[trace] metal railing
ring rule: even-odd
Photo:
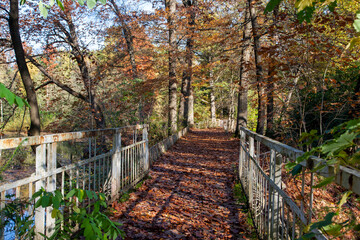
[[[16,150],[23,151],[35,149],[35,173],[29,177],[12,182],[0,185],[0,209],[4,208],[5,204],[17,199],[30,199],[34,192],[43,188],[49,192],[59,189],[64,195],[74,188],[103,192],[110,199],[116,199],[120,193],[132,187],[147,174],[150,165],[149,160],[148,134],[146,125],[137,125],[122,128],[65,133],[34,137],[5,139],[0,140],[0,149],[4,155],[4,151],[12,151]],[[51,236],[55,226],[55,220],[51,216],[52,208],[40,208],[35,211],[35,232]],[[14,233],[8,233],[4,230],[1,238],[12,239],[7,234],[15,237]],[[37,235],[38,240],[43,238]]]
[[[305,168],[303,168],[301,178],[302,183],[300,192],[298,197],[299,201],[296,201],[287,194],[282,178],[285,174],[283,164],[291,161],[295,161],[297,157],[303,155],[302,151],[253,132],[245,128],[241,128],[240,134],[239,177],[247,196],[255,225],[259,234],[262,239],[296,239],[303,235],[305,227],[311,223],[313,194],[314,173],[310,173],[310,181],[305,188]],[[317,239],[327,239],[320,231],[314,231],[315,235]]]

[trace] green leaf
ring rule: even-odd
[[[60,1],[62,0],[56,0],[57,5],[59,6],[62,11],[66,10],[65,9],[62,2]]]
[[[357,133],[353,132],[348,132],[348,131],[340,135],[340,137],[331,141],[327,142],[323,145],[322,144],[321,149],[324,154],[328,154],[333,155],[340,151],[345,149],[353,145],[353,140],[357,137]]]
[[[326,233],[333,236],[337,236],[339,235],[341,230],[343,226],[339,224],[333,224],[325,226],[323,228]]]
[[[357,32],[360,32],[360,19],[356,19],[353,24],[354,27]]]
[[[59,210],[57,209],[53,209],[51,215],[52,218],[56,218],[57,214]]]
[[[91,9],[95,7],[96,5],[96,0],[87,0],[87,5],[89,9]]]
[[[328,177],[323,180],[319,183],[313,186],[313,188],[320,188],[331,183],[335,178],[335,176],[330,176],[332,177]]]
[[[21,0],[20,3],[20,5],[22,5],[26,3],[26,0]]]
[[[82,7],[84,5],[85,1],[83,0],[77,0],[77,1]]]
[[[68,199],[72,197],[73,197],[76,192],[76,189],[72,189],[66,196],[66,199]]]
[[[43,191],[41,190],[38,191],[33,194],[31,199],[33,200],[42,195]]]
[[[298,12],[300,12],[304,10],[304,9],[308,7],[312,7],[313,6],[313,2],[315,2],[315,0],[297,0],[295,4],[295,6],[298,10]]]
[[[76,206],[73,206],[73,209],[75,213],[79,214],[80,213],[80,209]]]
[[[50,3],[49,4],[51,7],[54,6],[55,2],[55,0],[50,0]]]
[[[49,195],[45,195],[40,199],[42,199],[41,202],[41,206],[44,207],[44,208],[49,206],[50,202],[50,196]]]
[[[85,191],[81,189],[78,189],[77,196],[79,201],[82,202],[85,194]]]
[[[339,203],[338,206],[338,211],[340,211],[344,203],[345,204],[347,200],[347,199],[352,193],[352,191],[347,191],[342,197],[342,198]]]
[[[39,9],[41,14],[44,18],[47,18],[48,14],[48,10],[45,5],[41,0],[38,5],[39,5]]]
[[[86,194],[89,199],[91,200],[94,196],[93,197],[93,192],[92,191],[86,190]]]
[[[298,164],[292,169],[291,174],[294,176],[300,173],[302,169],[302,165],[300,164]]]
[[[332,212],[328,213],[325,217],[324,220],[314,223],[311,225],[310,230],[319,229],[328,225],[332,224],[332,218],[337,215],[336,213]]]

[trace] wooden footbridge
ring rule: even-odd
[[[35,173],[28,177],[12,182],[0,185],[1,208],[15,198],[30,198],[34,192],[42,188],[49,192],[59,188],[64,195],[74,188],[78,188],[105,193],[109,199],[117,199],[123,192],[132,187],[147,175],[153,162],[179,139],[188,132],[186,128],[149,148],[148,125],[137,125],[122,128],[65,133],[34,137],[5,139],[0,140],[0,148],[2,152],[28,149],[32,147],[36,149]],[[336,174],[332,167],[327,167],[316,173],[309,171],[322,162],[320,158],[312,157],[302,164],[302,170],[299,193],[296,199],[288,193],[284,183],[285,170],[284,164],[291,161],[295,161],[303,152],[284,144],[242,128],[240,142],[239,157],[234,163],[238,167],[237,176],[240,180],[247,196],[259,237],[266,239],[297,239],[304,233],[305,227],[311,223],[313,216],[313,195],[314,175],[319,174],[326,177],[335,175],[336,183],[360,195],[360,172],[342,166]],[[35,231],[49,236],[54,232],[55,221],[49,213],[53,210],[49,208],[43,208],[35,212]],[[14,235],[3,228],[2,238],[9,239]],[[317,239],[326,239],[322,233],[314,230],[314,234]],[[222,121],[217,121],[218,127],[225,125]],[[37,239],[42,239],[39,234]]]

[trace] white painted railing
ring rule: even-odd
[[[240,136],[239,177],[243,186],[248,199],[255,225],[261,238],[266,239],[296,239],[303,235],[305,227],[311,222],[312,216],[312,209],[314,173],[309,173],[310,177],[309,190],[305,190],[305,168],[303,168],[302,175],[302,187],[298,197],[299,201],[293,200],[286,192],[282,179],[283,164],[291,161],[295,161],[297,157],[304,153],[299,150],[261,135],[255,133],[241,127]],[[317,239],[326,239],[320,231],[314,231]]]
[[[122,128],[65,133],[34,137],[5,139],[0,140],[0,151],[9,151],[19,147],[21,152],[24,148],[34,147],[36,150],[35,166],[36,165],[35,173],[29,177],[24,178],[17,181],[0,185],[0,209],[15,198],[26,199],[31,198],[34,192],[43,188],[47,191],[61,190],[63,195],[75,188],[105,193],[108,198],[116,199],[122,191],[126,190],[133,186],[146,175],[149,169],[149,155],[147,125],[137,125]],[[53,233],[55,225],[55,219],[51,218],[52,208],[40,209],[35,212],[35,232],[44,234],[49,236]],[[5,233],[1,238],[10,239],[15,236],[14,233]],[[70,153],[72,149],[76,149],[75,153]],[[63,150],[66,145],[69,151]],[[37,239],[43,239],[38,234]],[[9,199],[8,194],[13,194]],[[10,236],[3,236],[6,234],[10,234]],[[80,154],[83,156],[75,156]]]

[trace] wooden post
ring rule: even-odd
[[[57,147],[57,143],[49,143],[51,144],[47,144],[47,171],[54,171],[56,168],[56,161],[57,161],[56,157]],[[51,217],[51,213],[53,209],[52,207],[48,207],[46,210],[46,236],[50,237],[54,232],[55,228],[55,219]],[[48,192],[52,192],[56,190],[56,173],[52,176],[48,177],[47,182],[47,190]]]
[[[111,181],[111,200],[114,201],[118,198],[118,195],[120,191],[120,180],[121,158],[121,133],[117,131],[114,135],[114,140],[113,147],[114,153],[112,157]]]
[[[46,145],[42,144],[36,147],[36,175],[43,175],[46,171]],[[37,233],[35,237],[35,240],[40,240],[44,238],[38,233],[46,234],[45,233],[45,209],[40,206],[40,207],[36,209],[35,214],[35,232]],[[36,191],[38,191],[42,188],[45,188],[45,184],[46,184],[45,180],[40,180],[36,182]]]

